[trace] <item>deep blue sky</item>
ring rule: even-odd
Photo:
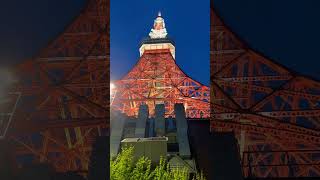
[[[190,76],[196,80],[207,85],[209,84],[210,77],[209,56],[209,22],[209,10],[210,0],[204,0],[199,1],[187,0],[181,1],[173,0],[111,0],[111,38],[111,51],[111,79],[119,79],[127,73],[132,68],[139,58],[139,42],[148,35],[159,10],[161,11],[164,18],[169,36],[172,37],[176,44],[176,60],[178,65]]]
[[[45,47],[49,41],[53,39],[64,30],[64,29],[79,13],[86,3],[86,0],[30,0],[32,1],[24,0],[10,0],[1,2],[0,11],[0,63],[1,67],[18,63],[37,54],[39,50]]]
[[[319,54],[320,50],[320,25],[319,21],[320,17],[320,0],[269,0],[265,1],[259,0],[214,0],[214,6],[215,8],[223,18],[226,24],[231,27],[234,32],[247,41],[250,46],[256,49],[280,63],[298,72],[320,79],[320,58]]]

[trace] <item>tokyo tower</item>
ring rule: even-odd
[[[175,60],[175,43],[168,36],[164,19],[159,11],[159,13],[155,20],[148,38],[143,40],[139,49],[140,53],[140,57],[138,61],[128,74],[127,74],[121,79],[114,82],[111,86],[111,109],[119,110],[129,116],[137,116],[140,105],[145,104],[149,106],[149,115],[153,115],[156,104],[165,104],[165,115],[166,117],[174,115],[174,104],[179,103],[183,103],[188,118],[202,118],[209,117],[210,113],[209,107],[210,95],[209,88],[201,83],[194,80],[185,73],[177,64]]]

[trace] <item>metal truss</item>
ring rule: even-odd
[[[105,135],[109,133],[109,56],[109,0],[89,0],[86,7],[82,10],[80,14],[65,30],[59,37],[54,40],[34,58],[18,65],[14,70],[17,82],[16,81],[9,91],[16,92],[20,92],[21,96],[16,108],[13,118],[6,137],[14,142],[17,162],[21,165],[37,162],[45,162],[49,163],[58,171],[72,171],[85,172],[88,170],[91,147],[95,137],[101,135]]]
[[[320,176],[320,169],[319,165],[320,159],[320,82],[298,74],[279,64],[251,49],[243,42],[224,24],[211,6],[211,104],[212,111],[211,120],[211,131],[233,131],[238,139],[244,174],[247,177],[309,177]]]
[[[192,79],[183,72],[176,63],[169,50],[146,50],[143,55],[129,73],[120,80],[114,82],[115,88],[112,90],[113,96],[111,108],[119,110],[130,116],[136,116],[140,105],[145,104],[149,105],[150,115],[154,114],[155,105],[160,103],[165,104],[166,112],[166,117],[170,116],[174,116],[174,103],[183,103],[186,110],[187,117],[194,118],[204,118],[210,116],[210,106],[209,108],[210,95],[209,88]]]

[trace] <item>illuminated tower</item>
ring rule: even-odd
[[[155,20],[148,38],[142,41],[139,51],[140,51],[140,59],[128,74],[126,75],[120,80],[114,82],[114,87],[112,91],[111,107],[114,109],[119,110],[128,115],[133,116],[137,115],[140,104],[147,104],[149,107],[149,114],[153,116],[156,103],[157,104],[165,104],[165,113],[167,117],[173,115],[174,107],[174,103],[183,103],[187,113],[187,117],[194,118],[208,117],[210,113],[209,106],[209,101],[210,95],[209,88],[192,79],[183,72],[175,62],[175,44],[168,36],[164,19],[159,11],[159,13]]]

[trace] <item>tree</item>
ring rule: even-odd
[[[125,180],[123,179],[130,180],[189,180],[190,176],[189,172],[185,169],[179,168],[170,169],[169,164],[167,163],[165,158],[160,158],[159,164],[153,169],[151,165],[151,160],[145,157],[141,157],[135,161],[134,158],[134,147],[126,147],[128,148],[123,148],[116,158],[110,160],[110,179],[113,180]],[[193,176],[193,180],[205,180],[205,176],[201,173],[197,173],[197,174]]]

